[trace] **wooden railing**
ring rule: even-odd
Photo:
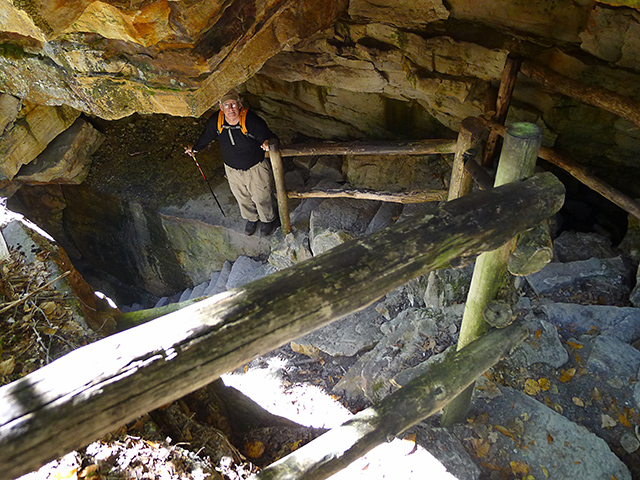
[[[507,185],[442,204],[436,215],[398,224],[362,239],[350,241],[323,254],[240,288],[234,289],[81,348],[0,389],[0,480],[11,480],[71,451],[82,447],[143,414],[192,392],[253,358],[371,304],[392,290],[429,271],[468,261],[480,252],[493,250],[518,233],[537,224],[557,211],[563,202],[563,185],[552,174],[542,174],[521,183]],[[438,402],[453,395],[471,378],[454,387],[442,386],[448,393],[436,395]],[[479,360],[474,353],[463,364],[469,368]]]

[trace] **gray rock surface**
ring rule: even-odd
[[[290,233],[283,237],[278,231],[273,238],[279,241],[274,241],[268,261],[278,271],[313,257],[310,247],[308,232],[296,229],[292,229]]]
[[[524,321],[529,331],[529,335],[526,340],[519,345],[514,349],[506,360],[507,364],[516,367],[530,367],[536,364],[540,363],[548,365],[554,368],[560,368],[569,361],[569,356],[560,339],[557,328],[553,325],[532,315],[528,315]]]
[[[275,271],[274,267],[264,262],[260,261],[244,256],[240,256],[234,263],[229,275],[226,286],[228,290],[242,286],[254,281],[262,278]]]
[[[507,388],[500,388],[501,394],[490,401],[477,400],[477,407],[488,415],[484,430],[486,437],[481,440],[487,443],[495,456],[509,458],[506,464],[517,465],[520,474],[515,477],[520,478],[531,475],[535,478],[547,478],[562,479],[575,478],[632,480],[631,474],[622,461],[612,453],[605,441],[523,393]]]
[[[325,200],[312,211],[310,218],[310,242],[311,250],[315,256],[325,252],[336,246],[349,240],[363,235],[379,207],[379,202],[338,198]]]
[[[625,342],[630,343],[640,337],[640,309],[629,307],[620,307],[601,305],[583,305],[560,303],[546,303],[541,305],[541,309],[546,316],[548,321],[559,328],[563,336],[569,336],[583,334],[594,330]]]
[[[591,233],[568,231],[564,231],[553,241],[554,257],[557,262],[571,262],[588,260],[592,258],[610,258],[615,257],[620,254],[611,246],[610,240],[596,233]]]
[[[364,350],[373,347],[383,336],[380,327],[384,320],[376,311],[373,305],[364,310],[355,313],[295,340],[296,344],[313,346],[332,356],[353,356]]]
[[[612,258],[602,259],[592,258],[587,260],[564,263],[550,263],[541,270],[526,277],[528,282],[537,295],[543,295],[554,300],[581,303],[594,303],[601,302],[620,305],[627,303],[630,291],[629,284],[631,274],[628,264],[619,256]]]
[[[342,172],[342,158],[338,156],[333,155],[331,156],[321,156],[316,162],[310,170],[311,175],[336,182],[343,182],[344,178]]]

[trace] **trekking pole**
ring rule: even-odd
[[[187,154],[192,157],[194,161],[202,176],[210,190],[214,199],[220,210],[224,218],[226,216],[214,192],[201,167],[196,158],[195,153],[191,152]]]

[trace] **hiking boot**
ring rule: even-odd
[[[276,229],[279,224],[279,219],[277,218],[272,221],[267,223],[263,223],[261,226],[260,232],[262,236],[267,236],[271,234]]]
[[[253,235],[256,230],[258,221],[253,222],[251,221],[247,221],[245,228],[244,233],[249,236]]]

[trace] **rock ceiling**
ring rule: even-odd
[[[9,181],[82,113],[89,117],[114,120],[136,113],[199,117],[214,105],[219,96],[231,87],[241,87],[251,105],[276,124],[277,133],[286,140],[300,136],[325,139],[347,138],[431,137],[456,132],[462,119],[491,112],[507,54],[533,60],[575,80],[640,100],[640,2],[633,0],[588,1],[568,0],[470,2],[466,0],[271,0],[179,1],[157,0],[73,0],[62,2],[35,0],[0,0],[0,93],[0,150],[2,175]],[[548,92],[521,74],[514,95],[509,120],[534,121],[545,128],[545,143],[573,153],[574,158],[592,165],[597,172],[614,179],[616,172],[639,168],[640,136],[637,125],[614,114],[561,95]],[[615,185],[631,194],[640,194],[628,175],[617,175]]]

